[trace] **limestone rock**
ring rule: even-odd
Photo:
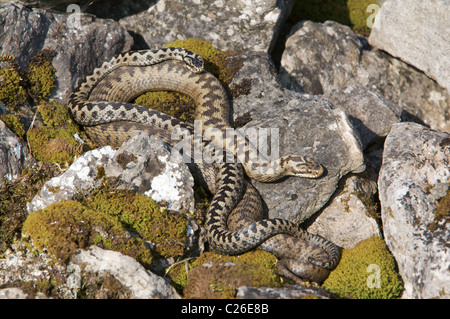
[[[119,178],[121,184],[116,186],[119,189],[131,189],[144,194],[159,202],[166,201],[169,209],[177,211],[183,211],[194,212],[194,193],[193,191],[194,181],[188,167],[183,162],[181,157],[173,156],[166,146],[160,139],[145,133],[139,133],[123,144],[117,151],[114,157],[114,161],[105,166],[105,170],[106,176]]]
[[[400,1],[388,0],[383,2],[382,6],[376,17],[375,26],[372,30],[369,39],[370,44],[387,52],[396,57],[397,57],[423,71],[439,83],[450,91],[450,29],[446,26],[450,17],[450,3],[447,1],[418,1],[410,0]]]
[[[383,228],[386,242],[397,262],[405,286],[404,298],[449,298],[450,284],[450,275],[448,271],[450,264],[450,250],[447,244],[450,240],[450,229],[448,200],[439,206],[438,201],[448,198],[448,191],[450,183],[450,134],[434,131],[414,123],[402,123],[394,125],[386,140],[383,161],[378,181],[378,185],[382,212]]]
[[[376,50],[362,51],[361,64],[355,79],[358,83],[379,94],[398,105],[402,110],[400,115],[401,121],[408,121],[421,122],[437,130],[450,132],[450,126],[450,95],[449,91],[439,85],[423,73],[412,67],[406,63],[391,56],[384,52]]]
[[[77,269],[74,265],[82,267],[84,271],[95,273],[109,273],[115,278],[124,286],[130,290],[131,294],[130,298],[137,299],[155,299],[180,298],[175,289],[166,282],[163,278],[156,275],[147,270],[135,260],[118,252],[106,250],[100,248],[96,246],[92,246],[89,250],[82,250],[71,258],[69,268]]]
[[[331,102],[336,107],[345,111],[361,138],[361,141],[364,149],[378,138],[386,136],[394,123],[400,122],[401,109],[395,104],[385,98],[381,95],[371,91],[358,84],[350,84],[350,85],[332,89],[322,96]]]
[[[74,16],[74,15],[52,13],[39,9],[31,9],[15,2],[0,5],[0,34],[2,34],[2,43],[0,49],[0,54],[8,54],[15,57],[21,68],[25,69],[29,61],[40,49],[52,49],[56,54],[51,62],[56,69],[57,87],[52,94],[52,98],[65,99],[80,82],[96,67],[105,61],[122,52],[130,50],[132,43],[132,38],[116,21],[99,19],[89,15]]]
[[[244,286],[238,288],[237,298],[242,299],[299,299],[303,298],[320,299],[332,299],[334,296],[329,292],[324,289],[316,287],[309,287],[294,285],[290,286],[281,288],[268,288],[264,287],[260,288]]]
[[[70,200],[80,192],[87,194],[92,190],[101,185],[102,178],[100,178],[98,169],[111,162],[115,152],[110,146],[88,151],[72,163],[72,165],[61,175],[53,178],[46,182],[39,193],[27,205],[27,209],[29,213],[44,208],[53,203],[63,200]]]
[[[242,68],[235,77],[230,86],[247,84],[248,92],[234,98],[233,103],[234,118],[235,122],[240,122],[244,118],[252,119],[243,128],[258,128],[274,129],[274,147],[279,147],[279,155],[297,154],[310,156],[322,164],[326,169],[324,176],[318,179],[307,179],[296,177],[289,177],[275,183],[252,182],[261,194],[267,206],[269,216],[283,218],[298,222],[304,221],[323,206],[329,199],[336,189],[340,178],[350,172],[356,173],[364,171],[365,167],[358,134],[354,130],[349,120],[343,111],[335,108],[327,101],[317,96],[305,95],[284,89],[279,82],[273,67],[267,55],[261,54],[247,57]],[[271,137],[267,140],[272,144]],[[258,131],[263,135],[265,131]]]
[[[170,210],[180,210],[193,211],[194,207],[193,190],[193,179],[187,167],[180,158],[171,157],[169,152],[162,141],[145,133],[141,133],[128,140],[117,151],[108,146],[87,152],[77,159],[62,175],[53,178],[46,182],[37,196],[27,206],[29,212],[44,208],[52,203],[62,200],[69,200],[80,192],[87,194],[92,190],[100,186],[104,177],[102,170],[107,177],[117,178],[116,185],[118,189],[130,189],[147,195],[157,201],[166,201]]]
[[[2,180],[4,176],[8,181],[14,180],[20,176],[23,168],[28,164],[32,162],[32,158],[28,151],[26,146],[23,141],[21,141],[19,137],[6,126],[4,122],[0,120],[0,189],[3,185]]]
[[[120,23],[128,30],[140,36],[149,48],[157,48],[177,39],[196,38],[202,38],[222,50],[255,51],[270,51],[275,43],[281,25],[287,18],[294,3],[292,0],[241,1],[237,0],[228,1],[220,0],[213,1],[183,0],[175,1],[161,0],[147,10],[139,14],[121,19]]]
[[[358,243],[373,236],[381,237],[382,234],[374,215],[377,211],[374,201],[376,194],[376,182],[367,180],[356,175],[352,175],[343,180],[344,185],[338,189],[330,201],[319,213],[319,215],[312,221],[312,225],[308,228],[308,232],[317,233],[345,249],[352,248]]]
[[[280,77],[283,84],[290,89],[302,89],[304,92],[312,94],[322,94],[334,87],[339,87],[347,83],[354,78],[358,68],[361,52],[363,45],[350,28],[333,21],[328,21],[324,23],[316,23],[309,21],[304,21],[294,25],[286,42],[286,48],[282,56],[280,71]]]
[[[0,289],[0,299],[25,299],[29,296],[27,294],[20,289],[18,288],[2,288],[4,289]]]
[[[331,92],[342,92],[355,83],[374,93],[384,97],[382,103],[391,104],[397,104],[400,108],[400,118],[404,121],[420,121],[434,129],[445,131],[450,131],[450,95],[447,90],[421,72],[407,64],[380,51],[368,48],[364,39],[355,35],[351,29],[336,22],[315,23],[310,21],[303,21],[294,26],[286,43],[286,48],[281,59],[280,78],[284,86],[292,90],[313,94],[335,95]],[[386,126],[386,123],[378,122],[374,126]],[[359,119],[362,123],[364,118]]]

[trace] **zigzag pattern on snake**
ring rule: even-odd
[[[173,131],[184,129],[193,136],[194,131],[192,126],[166,114],[137,105],[127,103],[146,91],[168,90],[181,92],[193,98],[197,105],[196,119],[202,121],[204,130],[213,127],[222,130],[229,127],[229,104],[226,93],[218,80],[211,74],[203,70],[203,62],[200,56],[182,48],[168,48],[159,50],[149,50],[123,54],[105,63],[92,74],[69,99],[68,106],[76,122],[83,126],[87,133],[97,144],[118,146],[138,131],[145,131],[157,136],[174,147],[174,142],[171,138]],[[228,163],[218,161],[211,164],[201,163],[194,163],[190,166],[196,176],[200,176],[200,182],[208,188],[214,196],[207,214],[206,224],[208,241],[211,247],[225,254],[240,254],[254,248],[269,250],[281,259],[281,265],[300,277],[317,281],[321,281],[338,262],[340,257],[340,251],[337,246],[317,235],[309,234],[293,223],[282,219],[262,219],[261,199],[251,184],[245,180],[243,166],[248,176],[263,181],[271,181],[285,175],[295,175],[305,177],[319,177],[323,170],[321,166],[308,157],[290,155],[271,162],[259,160],[250,156],[248,140],[241,141],[245,146],[244,161]],[[222,141],[203,140],[204,148],[219,147],[229,148],[234,141],[227,140],[225,136]]]

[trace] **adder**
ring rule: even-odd
[[[245,177],[245,173],[251,178],[266,182],[288,175],[316,178],[322,174],[324,168],[309,157],[290,155],[271,161],[261,160],[261,154],[253,151],[251,143],[244,137],[237,140],[244,145],[244,151],[238,155],[232,139],[206,139],[202,136],[203,148],[213,153],[221,148],[234,152],[234,162],[217,157],[215,162],[194,161],[189,166],[199,183],[208,189],[213,196],[205,221],[208,244],[214,249],[224,254],[235,255],[254,249],[261,249],[271,252],[279,258],[278,268],[282,274],[295,280],[299,278],[320,282],[324,280],[340,260],[340,248],[318,235],[308,233],[292,222],[280,218],[264,219],[261,199],[257,191]],[[165,48],[157,50],[135,51],[119,55],[95,69],[69,98],[68,107],[77,123],[83,127],[89,137],[98,145],[118,146],[141,130],[157,136],[173,147],[177,146],[173,138],[175,132],[183,131],[189,137],[188,142],[193,145],[196,133],[193,126],[161,112],[130,103],[133,99],[147,91],[177,91],[190,96],[196,104],[196,120],[201,121],[203,131],[213,128],[223,132],[230,127],[228,97],[219,80],[203,68],[203,59],[198,55],[183,48]],[[193,154],[182,154],[189,157]]]

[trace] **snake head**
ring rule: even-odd
[[[318,178],[323,174],[324,170],[323,166],[311,158],[306,156],[295,156],[291,161],[290,170],[291,174],[297,176],[309,178]]]
[[[194,54],[187,55],[183,57],[183,60],[191,71],[195,73],[199,73],[203,72],[204,68],[204,63],[203,59],[200,55],[193,53]]]

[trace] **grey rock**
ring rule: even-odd
[[[118,252],[102,249],[96,246],[92,246],[87,250],[80,250],[77,255],[72,256],[69,267],[75,270],[79,268],[73,266],[78,266],[85,271],[95,273],[107,273],[111,275],[115,278],[125,287],[131,292],[130,298],[135,299],[168,299],[166,298],[176,299],[180,298],[176,290],[161,277],[154,274],[147,270],[135,260]]]
[[[355,79],[358,83],[379,94],[398,105],[402,109],[401,116],[401,121],[407,121],[422,122],[434,129],[442,131],[450,132],[450,95],[449,91],[439,85],[423,73],[404,62],[391,56],[384,52],[376,50],[363,51],[361,59],[361,66]]]
[[[91,15],[60,14],[52,13],[39,9],[30,9],[18,3],[7,3],[0,6],[0,33],[2,37],[2,43],[0,47],[0,54],[9,54],[15,57],[21,68],[25,69],[30,59],[39,51],[43,49],[52,49],[56,54],[51,62],[56,69],[57,87],[52,94],[51,98],[66,99],[72,91],[94,68],[115,55],[130,49],[132,44],[132,37],[116,21],[99,19]]]
[[[0,299],[26,299],[28,298],[28,294],[27,294],[22,290],[21,289],[12,287],[13,288],[6,288],[0,289]]]
[[[229,1],[219,0],[212,1],[186,0],[173,1],[161,0],[146,11],[133,16],[123,18],[119,21],[126,29],[140,36],[150,48],[157,48],[177,39],[202,38],[222,50],[253,51],[270,51],[275,43],[279,29],[288,16],[295,1],[289,0],[244,1],[234,0]]]
[[[356,74],[358,69],[361,52],[363,46],[361,42],[350,28],[333,21],[327,21],[324,23],[316,23],[309,21],[302,21],[293,27],[286,42],[286,48],[283,53],[281,62],[280,73],[280,77],[283,84],[290,89],[296,89],[301,88],[304,92],[312,94],[322,94],[330,90],[331,88],[343,86],[353,79]]]
[[[84,154],[73,162],[71,166],[62,174],[47,181],[36,196],[27,205],[27,209],[29,213],[44,208],[53,203],[63,200],[70,200],[76,195],[80,193],[87,194],[94,189],[101,186],[102,178],[96,177],[99,173],[97,169],[113,161],[113,157],[116,152],[109,146],[101,148],[89,151]]]
[[[310,21],[303,21],[294,26],[286,43],[286,48],[281,59],[280,76],[283,85],[292,90],[314,94],[324,94],[329,96],[337,92],[342,91],[354,84],[358,84],[380,96],[380,103],[389,105],[397,116],[398,111],[391,105],[396,103],[401,110],[400,117],[403,121],[408,120],[421,121],[432,128],[443,131],[450,131],[450,95],[447,90],[415,68],[383,52],[374,49],[368,50],[364,44],[363,39],[354,34],[351,29],[336,22],[315,23]],[[386,126],[386,124],[379,122],[372,125]]]
[[[449,213],[439,217],[435,215],[437,207],[436,200],[437,194],[443,195],[442,184],[450,185],[450,134],[434,131],[415,123],[402,123],[394,125],[386,140],[383,156],[383,163],[378,180],[378,184],[382,213],[383,228],[386,242],[397,262],[404,284],[403,298],[449,298],[450,284],[450,250],[448,246],[450,239],[450,232]],[[434,187],[439,187],[437,192],[430,192]]]
[[[293,177],[286,178],[276,183],[269,183],[253,182],[260,193],[267,207],[269,217],[278,217],[287,219],[297,222],[303,221],[321,208],[329,199],[336,189],[340,178],[350,172],[364,172],[365,166],[358,135],[354,130],[349,120],[343,111],[335,108],[327,101],[317,96],[305,95],[284,89],[278,80],[274,68],[267,55],[261,54],[246,57],[242,68],[235,77],[230,86],[248,83],[249,88],[248,93],[235,97],[233,101],[233,115],[235,123],[246,117],[252,118],[243,128],[265,128],[279,130],[278,139],[274,145],[278,145],[280,156],[291,154],[307,155],[317,160],[326,168],[326,172],[321,179],[308,179]]]
[[[30,164],[33,160],[28,151],[27,147],[21,139],[6,126],[4,122],[0,120],[0,188],[4,187],[2,181],[3,177],[10,181],[14,180],[20,176],[23,168]]]
[[[375,207],[367,207],[374,204],[373,199],[375,196],[377,186],[376,183],[362,178],[356,175],[352,175],[342,181],[346,183],[337,190],[327,205],[319,212],[318,216],[308,228],[308,232],[319,234],[343,248],[352,248],[361,241],[374,236],[382,237],[381,231],[376,220],[370,215]]]
[[[423,71],[439,83],[450,91],[450,29],[445,27],[449,20],[450,16],[450,2],[442,0],[440,1],[418,1],[410,0],[400,1],[388,0],[383,2],[382,6],[376,17],[375,28],[372,29],[369,39],[370,44],[387,52],[396,57],[397,57]]]
[[[4,289],[0,289],[0,298],[16,299],[25,298],[43,299],[47,298],[68,299],[74,299],[88,296],[95,299],[112,298],[132,298],[136,299],[145,298],[176,298],[180,297],[173,287],[168,284],[164,279],[147,270],[135,260],[118,252],[106,250],[93,246],[86,250],[80,250],[72,256],[68,263],[58,263],[45,251],[38,254],[26,247],[24,243],[19,241],[13,244],[12,250],[8,250],[0,260],[0,286]],[[49,295],[30,289],[35,283],[53,282],[53,287]],[[111,288],[112,281],[116,285]],[[29,286],[26,290],[21,288]]]
[[[61,283],[56,289],[60,298],[66,298],[70,299],[75,298],[74,293],[65,285],[65,278],[70,275],[66,270],[66,266],[53,262],[52,258],[45,252],[37,254],[33,251],[26,248],[24,242],[18,241],[12,245],[11,249],[7,250],[0,260],[0,286],[5,288],[2,293],[4,298],[28,298],[46,298],[47,296],[39,292],[34,295],[30,295],[28,288],[26,292],[19,286],[26,283],[45,282],[49,282],[57,278],[56,282]]]
[[[145,133],[139,133],[127,141],[119,148],[114,156],[114,161],[105,166],[105,172],[108,177],[117,177],[120,181],[116,188],[121,189],[131,189],[139,193],[143,193],[158,202],[165,201],[171,210],[180,211],[194,212],[194,191],[193,193],[194,180],[187,165],[183,161],[181,156],[172,155],[172,154],[163,142],[158,138]]]
[[[99,167],[103,167],[105,176],[116,179],[115,185],[119,189],[128,189],[145,194],[157,201],[166,201],[169,209],[181,211],[183,210],[191,212],[194,210],[193,188],[193,178],[188,169],[181,158],[173,157],[161,140],[145,133],[140,133],[124,143],[121,148],[115,150],[107,146],[87,152],[80,157],[61,175],[53,178],[46,182],[40,191],[27,206],[29,212],[44,208],[52,203],[62,200],[69,200],[79,193],[89,194],[89,192],[101,185],[104,177],[99,171]]]
[[[331,102],[336,107],[345,111],[361,138],[363,149],[380,137],[386,136],[394,123],[400,122],[401,109],[395,104],[375,92],[373,92],[358,84],[350,84],[350,85],[332,89],[322,96]]]
[[[317,287],[308,287],[296,285],[291,285],[291,286],[280,288],[270,288],[262,287],[260,288],[243,286],[238,288],[237,294],[237,298],[242,299],[296,299],[301,298],[324,299],[330,299],[334,298],[333,294],[332,294],[324,289]]]

